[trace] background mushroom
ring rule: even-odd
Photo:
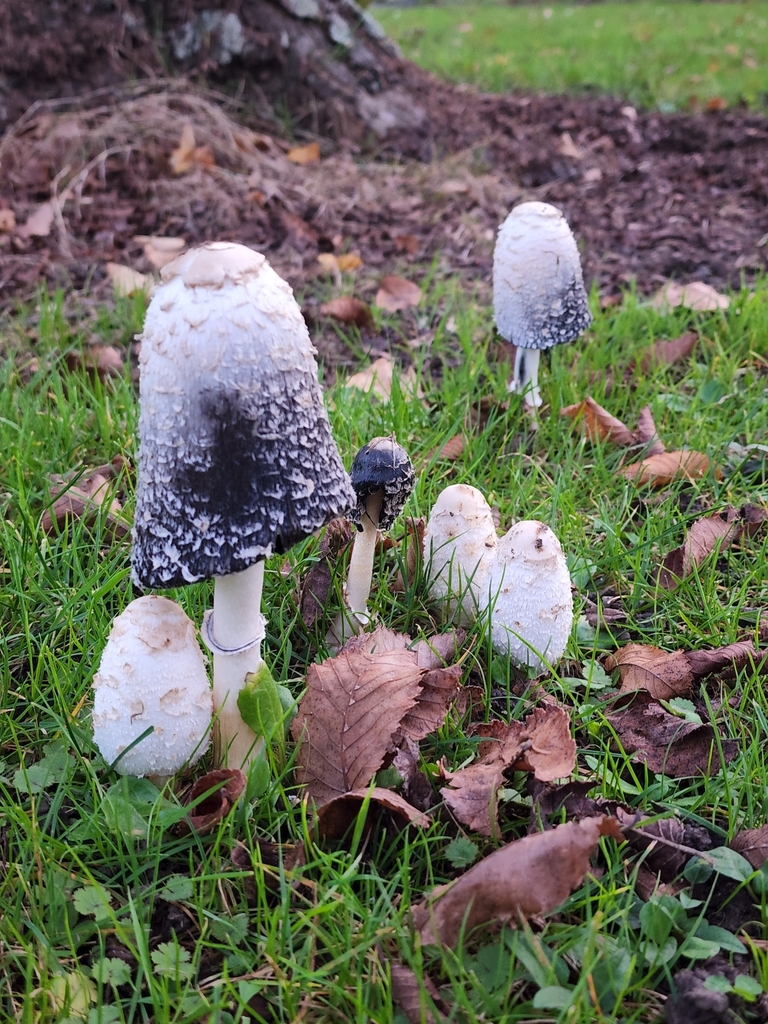
[[[498,543],[490,581],[490,614],[492,643],[495,650],[512,658],[517,664],[528,667],[533,675],[539,675],[558,662],[565,650],[573,622],[573,602],[570,578],[562,548],[556,536],[548,526],[538,521],[520,521]]]
[[[494,314],[497,328],[502,337],[516,346],[514,372],[507,388],[522,393],[527,404],[538,407],[542,402],[538,386],[538,369],[541,350],[574,340],[591,322],[578,250],[574,237],[561,211],[546,203],[528,202],[515,207],[500,227],[494,252],[493,269]]]
[[[115,767],[122,774],[147,776],[160,785],[187,763],[194,764],[209,746],[212,711],[212,697],[205,659],[197,641],[195,626],[179,605],[162,596],[145,596],[132,601],[114,621],[93,684],[95,693],[92,719],[95,743],[105,760],[111,764],[151,726],[153,730],[123,756]]]
[[[424,538],[424,554],[430,596],[435,600],[443,603],[448,617],[458,610],[459,621],[465,624],[475,619],[479,611],[486,606],[490,574],[497,542],[497,535],[492,512],[483,494],[476,488],[466,484],[455,484],[447,487],[439,495],[430,513]]]
[[[141,340],[140,447],[132,564],[134,581],[145,587],[171,588],[215,577],[213,612],[207,615],[202,634],[214,656],[214,709],[218,717],[216,730],[217,758],[232,767],[246,766],[256,738],[241,716],[247,674],[250,688],[276,688],[260,656],[266,624],[260,610],[265,557],[282,552],[348,508],[356,499],[332,437],[308,331],[290,287],[271,269],[264,256],[244,246],[225,242],[192,249],[162,269],[162,282],[150,303]]]
[[[358,527],[350,557],[347,580],[344,590],[345,609],[338,615],[328,637],[329,644],[343,644],[348,637],[360,631],[368,622],[367,602],[371,589],[375,548],[378,530],[388,530],[402,510],[414,487],[415,475],[409,455],[393,436],[374,438],[360,449],[354,458],[350,471],[350,478],[357,500],[346,514]]]

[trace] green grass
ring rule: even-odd
[[[426,832],[357,831],[345,844],[316,842],[288,770],[278,770],[260,799],[246,800],[210,836],[177,837],[167,826],[179,816],[174,795],[135,787],[128,796],[143,814],[127,828],[116,807],[116,779],[93,748],[89,724],[90,684],[113,617],[131,600],[128,541],[112,542],[103,520],[90,532],[80,524],[48,538],[40,529],[50,476],[136,454],[137,401],[127,375],[107,386],[67,367],[62,355],[92,331],[123,344],[140,328],[142,308],[124,300],[84,321],[57,295],[5,319],[0,336],[8,356],[0,364],[0,581],[0,979],[0,1018],[33,1024],[83,1019],[106,1022],[405,1021],[392,1002],[387,956],[432,974],[456,1021],[595,1020],[594,991],[608,1020],[651,1021],[660,1009],[656,992],[688,959],[675,953],[664,967],[648,964],[631,852],[605,840],[600,867],[540,931],[507,932],[453,953],[415,947],[406,912],[423,892],[454,875],[445,850],[458,830],[439,814]],[[414,352],[425,400],[410,399],[396,387],[389,403],[336,386],[328,395],[335,435],[346,464],[368,438],[394,430],[420,469],[408,513],[425,515],[442,487],[457,480],[473,483],[500,509],[502,529],[519,517],[549,522],[564,544],[580,594],[597,593],[610,583],[623,594],[629,621],[609,632],[575,627],[567,657],[588,664],[632,638],[668,649],[718,646],[754,633],[758,610],[768,603],[767,531],[703,565],[673,593],[657,591],[653,566],[682,539],[691,499],[713,506],[768,501],[766,453],[754,448],[748,461],[737,446],[764,444],[768,431],[768,287],[736,294],[727,313],[662,315],[629,294],[620,308],[595,312],[595,324],[583,341],[554,351],[541,376],[545,405],[536,432],[514,396],[505,412],[507,365],[488,361],[493,332],[490,311],[455,282],[428,275],[416,326],[429,343]],[[737,740],[740,751],[730,767],[708,779],[674,780],[646,772],[621,751],[605,718],[603,697],[554,677],[546,687],[569,708],[579,747],[578,776],[649,814],[679,813],[708,827],[724,843],[737,829],[762,825],[768,816],[768,758],[763,727],[768,719],[768,699],[760,675],[745,669],[736,680],[697,691],[723,736]],[[557,410],[589,393],[632,427],[646,403],[668,448],[690,447],[708,453],[724,473],[693,484],[672,484],[660,498],[619,478],[620,449],[586,441]],[[296,608],[296,577],[317,558],[317,541],[312,538],[290,551],[291,575],[278,557],[267,564],[265,603],[269,620],[266,653],[275,675],[299,693],[308,663],[321,656],[327,621],[307,631]],[[387,625],[415,635],[440,629],[420,578],[403,595],[390,592],[399,557],[397,549],[381,552],[371,606]],[[529,699],[505,698],[510,672],[477,628],[469,639],[464,675],[519,718]],[[624,382],[629,363],[655,338],[676,336],[693,324],[704,337],[690,363]],[[461,720],[452,715],[436,737],[423,745],[424,761],[457,767],[470,751]],[[529,816],[523,776],[514,776],[502,814],[505,841],[525,834]],[[306,844],[306,864],[292,872],[260,868],[260,843]],[[198,624],[211,599],[209,583],[172,592]],[[39,367],[25,383],[14,368],[13,350],[28,347],[32,336]],[[568,988],[571,1011],[534,1007],[536,992]],[[455,463],[431,454],[460,430],[469,442]],[[759,949],[741,959],[739,970],[768,983],[765,957]],[[768,939],[766,908],[751,880],[757,939]],[[239,840],[253,851],[253,870],[234,865],[230,853]],[[493,408],[484,429],[471,426],[473,407],[489,398]],[[133,481],[126,478],[126,512],[131,514]],[[397,316],[385,319],[396,336],[404,322]],[[482,854],[494,844],[473,836]]]
[[[550,91],[593,90],[620,95],[637,104],[669,111],[723,103],[764,107],[768,90],[768,3],[629,3],[574,5],[507,6],[492,4],[463,4],[396,9],[376,8],[375,13],[389,33],[401,44],[406,56],[438,75],[492,91],[531,89]]]

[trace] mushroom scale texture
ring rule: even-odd
[[[458,609],[460,621],[465,624],[474,620],[486,605],[491,571],[497,542],[497,536],[492,512],[483,494],[475,487],[465,484],[455,484],[447,487],[439,495],[430,513],[424,537],[424,557],[429,577],[429,594],[432,599],[443,603],[449,616]]]
[[[221,242],[190,250],[162,269],[162,282],[150,302],[141,339],[140,447],[132,564],[134,581],[146,587],[168,588],[240,572],[275,552],[280,553],[349,508],[356,500],[332,437],[307,327],[291,290],[260,254],[240,244]]]
[[[369,514],[368,499],[378,492],[382,493],[381,506],[376,524],[379,530],[388,530],[402,510],[415,485],[415,474],[411,460],[405,449],[391,436],[376,437],[359,449],[353,461],[350,471],[350,477],[357,499],[353,508],[348,511],[348,516],[362,531],[364,518]]]
[[[512,658],[517,664],[528,667],[535,675],[539,675],[558,662],[565,650],[573,622],[573,602],[570,577],[560,542],[548,525],[533,520],[518,522],[498,543],[490,580],[491,631],[492,645],[496,651]]]
[[[529,404],[539,406],[541,402],[537,382],[540,351],[574,340],[588,327],[592,319],[588,306],[578,249],[573,235],[561,211],[546,203],[528,202],[515,207],[500,227],[494,251],[493,266],[493,289],[495,322],[501,336],[516,347],[515,369],[509,389],[529,392]]]
[[[120,759],[115,768],[119,773],[140,776],[171,776],[187,763],[195,763],[209,746],[212,711],[212,696],[204,657],[197,641],[194,624],[176,602],[161,596],[145,596],[132,601],[114,621],[93,684],[95,693],[92,720],[96,745],[107,763],[113,763],[127,747],[152,725],[154,730]]]

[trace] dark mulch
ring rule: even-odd
[[[419,100],[429,114],[426,130],[401,132],[369,154],[333,155],[311,168],[290,168],[271,191],[258,181],[234,195],[232,183],[200,169],[186,179],[173,179],[166,162],[174,143],[168,139],[141,140],[96,163],[77,194],[86,202],[70,203],[48,236],[23,239],[13,232],[0,234],[0,301],[30,292],[41,279],[80,287],[103,277],[105,259],[141,266],[135,234],[177,234],[191,243],[214,237],[238,238],[265,251],[294,280],[315,263],[318,252],[350,247],[360,252],[368,268],[387,266],[395,256],[421,264],[441,252],[446,270],[465,273],[475,281],[489,278],[494,228],[509,207],[524,198],[540,198],[563,208],[583,248],[586,280],[596,280],[603,295],[614,293],[634,280],[641,291],[652,291],[668,278],[705,281],[717,287],[751,280],[764,269],[768,226],[768,119],[738,110],[686,115],[636,111],[616,99],[590,96],[484,95],[438,83],[414,68]],[[20,225],[36,205],[50,198],[52,182],[74,158],[65,146],[77,110],[119,109],[119,99],[107,93],[69,111],[43,108],[0,149],[0,207],[11,207]],[[60,182],[68,181],[93,155],[93,146]],[[229,157],[216,153],[216,162],[234,174],[244,169],[226,165]],[[283,159],[286,146],[278,140],[274,152]],[[227,191],[226,201],[217,199],[216,189]],[[105,132],[101,148],[115,141]]]

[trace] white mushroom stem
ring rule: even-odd
[[[379,490],[366,497],[365,512],[361,519],[362,531],[356,534],[350,557],[347,580],[344,590],[345,607],[337,616],[327,638],[329,646],[342,645],[353,635],[357,634],[368,622],[367,602],[371,589],[376,542],[384,497],[384,490]]]
[[[213,615],[208,624],[208,637],[213,650],[213,704],[216,721],[214,744],[216,762],[230,768],[246,769],[262,748],[263,742],[241,718],[237,702],[238,695],[245,685],[247,674],[256,672],[262,663],[261,642],[265,634],[265,620],[260,611],[264,576],[264,560],[260,560],[244,571],[215,579]]]
[[[539,350],[517,347],[516,351],[513,375],[508,386],[509,391],[523,394],[525,404],[538,408],[543,404],[538,385],[538,371],[541,354]]]

